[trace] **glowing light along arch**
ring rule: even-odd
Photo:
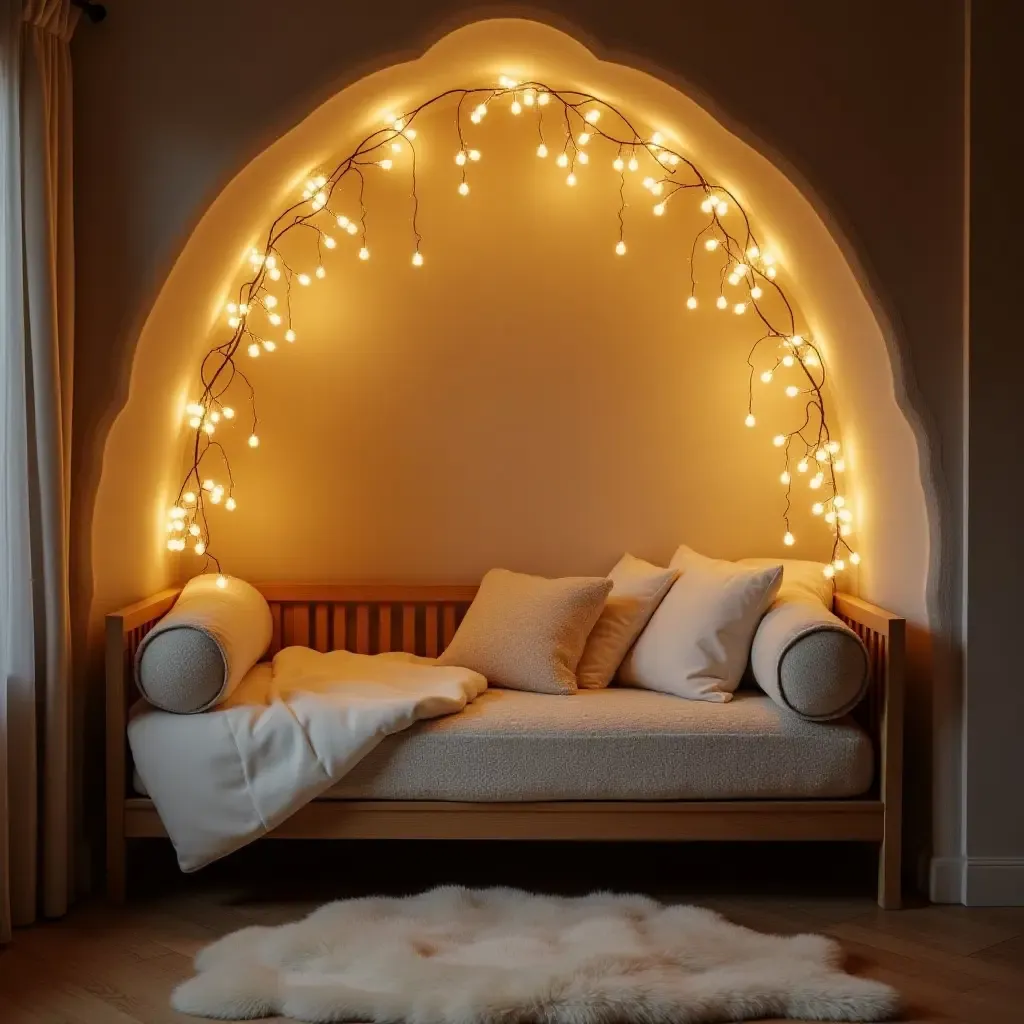
[[[813,494],[812,513],[821,517],[832,535],[832,552],[824,573],[830,577],[861,560],[847,540],[853,530],[853,515],[836,479],[846,469],[839,442],[829,430],[823,393],[825,372],[820,353],[806,333],[798,333],[793,309],[777,279],[776,261],[758,243],[747,214],[729,190],[708,180],[690,160],[670,148],[658,131],[645,141],[622,112],[597,96],[574,90],[557,90],[539,82],[516,82],[502,76],[497,87],[447,89],[404,114],[386,116],[386,126],[370,134],[329,173],[311,177],[300,197],[272,222],[263,251],[253,249],[249,258],[253,276],[239,286],[238,300],[226,305],[230,339],[209,349],[200,366],[201,395],[185,407],[186,420],[195,433],[191,464],[167,519],[168,550],[184,551],[189,544],[207,569],[221,564],[211,550],[210,505],[235,510],[234,481],[226,449],[213,435],[236,419],[235,409],[224,400],[239,380],[247,391],[251,415],[250,448],[259,447],[254,388],[236,361],[243,346],[251,359],[277,350],[276,332],[286,344],[296,341],[292,315],[292,284],[307,287],[326,276],[322,251],[338,247],[327,227],[360,236],[359,260],[371,258],[366,235],[365,176],[368,171],[390,172],[409,150],[412,187],[413,268],[424,265],[419,229],[414,120],[424,111],[446,101],[453,102],[459,195],[469,195],[468,171],[483,154],[466,143],[466,110],[470,123],[479,125],[493,103],[508,98],[511,116],[537,114],[537,157],[547,159],[551,154],[545,135],[545,110],[558,113],[561,148],[554,160],[569,187],[576,185],[578,169],[591,164],[591,154],[604,146],[610,167],[620,178],[616,254],[625,256],[625,184],[628,176],[650,168],[642,183],[655,200],[652,214],[664,217],[673,202],[695,193],[708,220],[693,238],[690,250],[690,292],[685,304],[691,311],[699,305],[695,264],[699,245],[710,255],[721,253],[716,307],[740,316],[751,312],[761,331],[745,359],[749,371],[746,426],[755,427],[754,377],[769,385],[780,368],[792,369],[799,383],[786,386],[786,396],[804,401],[795,404],[792,428],[773,435],[773,445],[782,450],[785,465],[779,480],[785,488],[784,544],[794,544],[789,521],[795,479],[805,477]],[[304,229],[316,232],[318,263],[311,273],[291,267],[281,245],[291,232]],[[331,207],[339,186],[353,175],[358,181],[359,218],[351,219]],[[784,323],[774,323],[764,295],[769,288],[784,308]],[[754,360],[765,345],[773,346],[772,364],[758,373]],[[227,483],[205,475],[204,462],[217,458]],[[743,290],[737,302],[726,297],[725,285]],[[271,289],[284,284],[284,303]]]

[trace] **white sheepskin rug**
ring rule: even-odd
[[[364,1021],[413,1024],[680,1024],[778,1017],[835,1021],[889,1020],[899,1007],[896,992],[882,983],[845,974],[840,968],[843,953],[835,942],[813,934],[788,937],[761,934],[728,922],[713,911],[690,906],[663,906],[645,897],[596,894],[581,898],[543,897],[509,889],[471,890],[444,886],[414,897],[358,899],[331,903],[289,926],[244,928],[203,949],[196,958],[197,975],[174,990],[171,1004],[179,1011],[209,1018],[248,1019],[275,1015],[311,1022]]]

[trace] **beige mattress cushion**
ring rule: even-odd
[[[850,719],[821,723],[805,721],[761,694],[740,692],[727,704],[692,701],[657,692],[610,688],[561,697],[510,690],[489,690],[457,715],[418,724],[405,732],[385,740],[327,794],[327,798],[475,801],[700,799],[845,797],[863,794],[873,782],[873,753],[870,738]]]
[[[688,700],[659,692],[610,688],[561,697],[511,690],[489,690],[458,714],[420,723],[382,743],[320,799],[378,799],[472,801],[830,798],[857,796],[869,789],[873,776],[873,747],[867,734],[849,718],[822,724],[803,720],[762,694],[741,691],[727,704]],[[136,775],[135,788],[145,796]]]

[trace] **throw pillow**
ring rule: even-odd
[[[780,587],[784,570],[778,563],[766,568],[749,568],[727,561],[705,557],[684,545],[678,549],[669,566],[681,572],[620,667],[619,679],[628,685],[657,690],[692,699],[721,702],[730,700],[744,673],[757,624]]]
[[[474,600],[449,645],[439,660],[440,664],[460,666],[483,674],[491,685],[550,694],[570,694],[577,691],[576,670],[590,632],[601,613],[613,583],[607,578],[570,577],[552,580],[496,568],[486,574]]]
[[[778,704],[809,720],[822,721],[844,716],[856,706],[866,693],[870,680],[868,655],[862,639],[831,612],[833,581],[823,576],[821,562],[783,561],[784,582],[776,598],[758,626],[751,649],[751,669],[757,684]],[[741,564],[752,566],[764,565],[765,559],[743,559]]]
[[[604,688],[610,684],[620,664],[679,574],[677,569],[659,567],[626,553],[609,573],[612,588],[599,618],[590,634],[577,670],[578,687],[591,689]]]

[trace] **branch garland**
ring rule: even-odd
[[[536,114],[540,160],[550,155],[545,133],[544,107],[560,108],[559,131],[561,148],[554,160],[571,188],[577,181],[577,168],[587,166],[600,146],[615,153],[610,165],[619,176],[618,237],[614,252],[625,256],[626,176],[650,168],[642,183],[656,201],[651,212],[662,218],[672,205],[694,194],[708,220],[695,236],[690,249],[690,291],[685,304],[689,310],[698,308],[696,266],[699,246],[711,258],[720,255],[717,308],[742,316],[752,311],[761,333],[746,355],[749,370],[746,426],[755,427],[755,377],[770,385],[779,369],[793,369],[800,383],[786,386],[786,396],[800,400],[793,429],[773,435],[773,444],[783,455],[785,545],[796,543],[790,527],[794,480],[803,475],[813,493],[812,514],[822,517],[833,539],[830,560],[824,571],[829,578],[861,560],[847,540],[853,529],[853,515],[837,481],[846,468],[840,445],[828,427],[823,391],[825,374],[820,351],[806,334],[797,333],[794,311],[778,281],[775,259],[761,248],[747,214],[730,190],[708,180],[688,158],[670,148],[658,131],[645,141],[623,113],[597,96],[574,90],[559,90],[537,81],[519,83],[502,76],[497,87],[449,89],[399,116],[388,115],[386,126],[370,134],[330,172],[309,179],[299,200],[287,207],[271,224],[262,250],[251,250],[251,278],[239,286],[237,299],[225,307],[230,338],[208,350],[200,366],[201,393],[185,410],[188,425],[194,432],[191,462],[166,523],[168,550],[181,552],[189,545],[203,560],[201,572],[222,566],[211,548],[211,506],[235,510],[234,479],[226,448],[213,434],[236,419],[236,410],[224,401],[230,391],[245,388],[250,420],[249,448],[259,448],[255,389],[238,362],[243,349],[253,360],[278,349],[278,339],[293,344],[293,286],[308,287],[326,276],[322,251],[337,248],[332,228],[359,237],[358,259],[369,260],[365,190],[367,172],[391,172],[399,155],[410,152],[412,267],[424,265],[423,240],[418,228],[419,205],[414,122],[427,109],[453,101],[460,196],[470,194],[468,171],[483,154],[466,143],[465,110],[471,124],[479,124],[496,102],[508,99],[511,115]],[[281,248],[287,236],[302,229],[316,234],[317,264],[312,274],[294,269]],[[358,181],[359,217],[351,218],[336,208],[346,179]],[[763,301],[767,289],[782,303],[782,322],[775,321]],[[743,289],[740,302],[726,298],[725,285]]]

